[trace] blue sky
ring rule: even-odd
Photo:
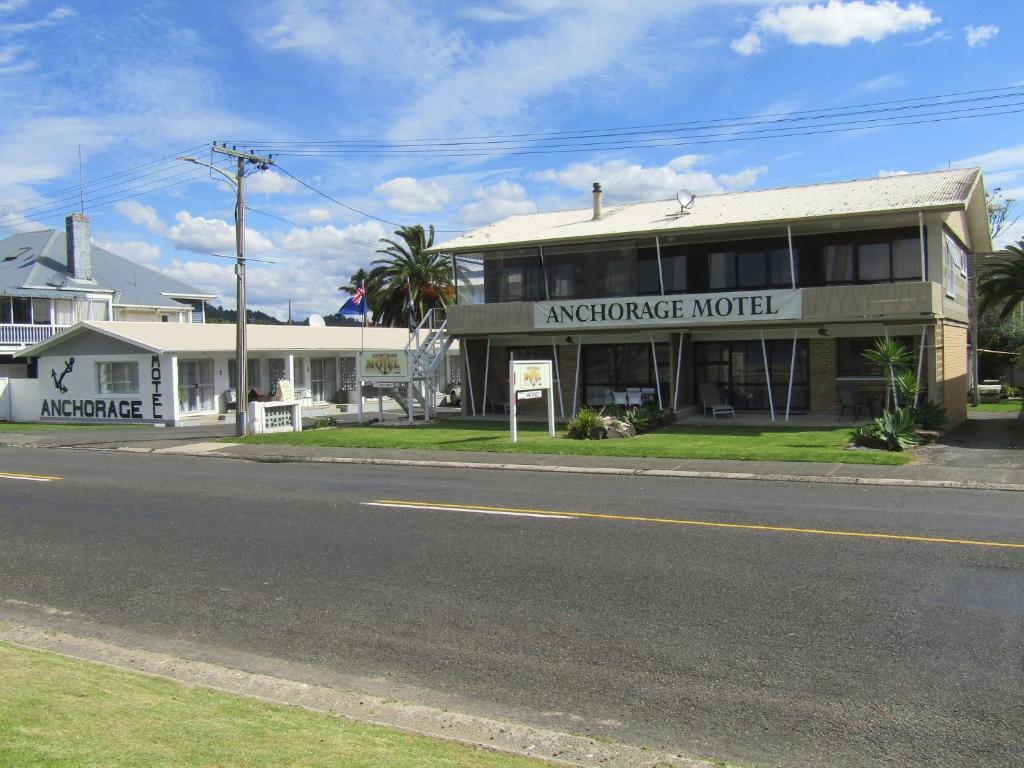
[[[200,145],[216,139],[267,149],[275,142],[391,141],[580,131],[757,116],[796,116],[805,111],[1018,85],[1024,95],[1024,64],[1014,32],[1024,16],[1019,0],[968,3],[954,0],[497,0],[485,5],[452,2],[284,0],[261,3],[146,2],[133,12],[118,3],[47,0],[0,0],[0,94],[7,109],[0,130],[0,234],[61,226],[65,214],[77,209],[78,146],[84,158],[85,204],[97,243],[234,301],[232,265],[207,254],[233,252],[232,190],[198,168],[173,159],[184,152],[210,159]],[[1024,201],[1024,139],[1018,114],[839,133],[669,146],[578,148],[566,153],[444,156],[439,153],[281,155],[280,166],[327,195],[389,222],[434,224],[441,230],[464,230],[516,213],[588,205],[591,182],[601,180],[609,202],[673,197],[681,187],[702,194],[981,164],[988,185]],[[249,266],[249,304],[283,317],[290,298],[298,317],[337,310],[339,285],[373,258],[373,244],[396,227],[338,206],[279,172],[249,177],[248,254],[277,262]],[[1019,225],[1008,237],[1024,237]]]

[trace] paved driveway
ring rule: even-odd
[[[947,435],[934,445],[920,451],[920,461],[933,465],[978,468],[1024,469],[1024,415],[1003,413],[971,413],[964,425]]]

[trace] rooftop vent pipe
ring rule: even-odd
[[[593,182],[593,220],[600,220],[602,213],[602,188],[600,182]]]

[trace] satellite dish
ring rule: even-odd
[[[325,327],[326,325],[324,318],[320,315],[316,314],[311,314],[308,319],[308,323],[310,327]]]
[[[694,203],[696,195],[687,189],[682,189],[676,194],[676,199],[680,206],[679,216],[688,214]]]

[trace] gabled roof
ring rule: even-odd
[[[77,281],[67,271],[66,256],[66,236],[62,230],[46,230],[13,235],[0,241],[0,290],[11,289],[112,293],[114,305],[155,307],[181,310],[188,305],[171,298],[176,296],[186,298],[215,298],[216,294],[208,293],[92,244],[91,251],[93,281]]]
[[[809,219],[937,210],[965,210],[980,179],[980,168],[969,168],[881,177],[859,180],[697,196],[687,213],[680,215],[680,205],[675,199],[606,206],[600,219],[592,220],[592,208],[517,215],[465,233],[431,248],[433,252],[464,253],[502,247],[550,242],[568,242],[618,237],[691,232],[708,229],[791,222]]]
[[[69,329],[33,346],[16,353],[17,357],[37,357],[51,347],[87,333],[98,333],[128,343],[155,354],[221,352],[235,350],[235,324],[88,321],[79,323]],[[247,325],[247,347],[250,352],[287,351],[316,353],[367,348],[401,349],[409,339],[409,331],[402,328],[363,328],[347,326],[340,327]]]

